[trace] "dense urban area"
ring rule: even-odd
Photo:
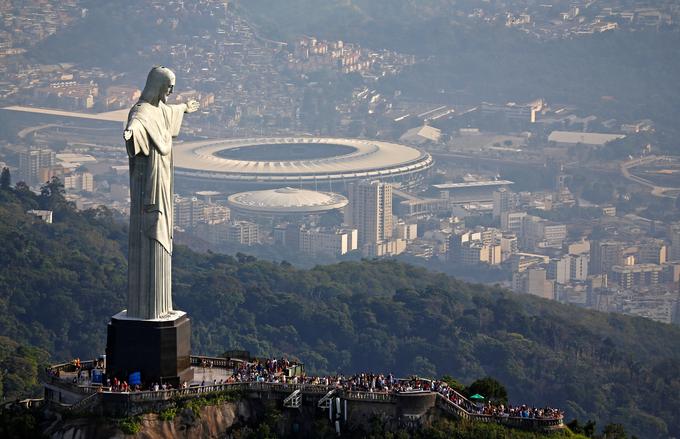
[[[350,205],[320,213],[260,212],[240,209],[226,197],[237,191],[227,185],[212,191],[196,185],[177,185],[174,220],[181,242],[220,251],[238,250],[310,266],[311,261],[395,255],[479,282],[501,283],[516,291],[599,310],[637,315],[668,323],[678,321],[680,262],[680,204],[680,158],[663,143],[663,130],[651,118],[619,119],[537,96],[526,96],[525,102],[476,102],[443,98],[429,101],[390,87],[389,78],[429,61],[422,56],[305,35],[288,42],[269,40],[245,19],[239,8],[225,1],[146,3],[137,13],[154,16],[157,25],[180,32],[196,32],[190,43],[168,40],[138,49],[147,60],[158,59],[176,69],[179,78],[175,100],[198,99],[202,115],[188,119],[189,133],[184,139],[303,136],[352,137],[387,140],[421,148],[436,160],[418,186],[404,187],[398,182],[343,184]],[[41,40],[88,17],[89,11],[82,2],[68,1],[43,9],[43,2],[18,10],[8,1],[4,6],[1,96],[6,120],[23,127],[5,136],[1,154],[13,182],[24,182],[38,192],[42,184],[56,176],[65,187],[68,199],[82,209],[105,205],[126,215],[128,207],[127,159],[119,143],[119,124],[140,95],[140,81],[130,73],[84,63],[39,64],[26,54]],[[504,24],[540,38],[585,38],[594,32],[636,32],[646,28],[675,30],[680,9],[671,2],[642,6],[636,2],[557,2],[553,5],[531,5],[521,10],[510,5],[474,9],[460,19]],[[362,184],[370,184],[375,197],[385,199],[385,206],[374,208],[358,190]],[[377,232],[368,232],[370,224],[358,218],[367,208],[381,226]],[[184,21],[196,15],[212,25],[196,30]],[[317,180],[310,189],[332,192],[333,186]],[[49,221],[49,213],[35,213]]]

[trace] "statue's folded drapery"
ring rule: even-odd
[[[141,101],[130,110],[126,130],[132,131],[132,136],[126,143],[130,167],[130,192],[131,198],[128,270],[128,317],[144,319],[154,319],[172,312],[171,286],[171,266],[173,219],[173,183],[172,138],[178,136],[186,105],[167,105],[160,101],[157,106]]]

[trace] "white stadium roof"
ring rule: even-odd
[[[297,214],[305,214],[320,213],[344,207],[348,204],[347,198],[339,194],[328,192],[322,192],[286,187],[285,188],[237,193],[228,197],[228,206],[241,211],[246,211],[254,213]]]
[[[355,139],[303,137],[289,137],[287,138],[260,138],[225,140],[215,140],[180,144],[176,144],[173,149],[176,176],[183,177],[228,181],[275,183],[283,185],[295,185],[299,183],[332,180],[347,180],[393,177],[426,170],[432,166],[433,161],[430,155],[412,147],[389,142]],[[268,160],[265,156],[258,160],[248,160],[222,157],[218,154],[265,145],[283,148],[300,144],[337,145],[346,147],[346,151],[321,158],[278,160]]]

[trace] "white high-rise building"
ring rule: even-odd
[[[249,246],[259,243],[259,228],[257,224],[246,221],[235,221],[237,222],[230,223],[227,232],[227,241]]]
[[[671,243],[670,260],[673,261],[680,261],[680,223],[676,223],[669,226],[669,231]]]
[[[79,173],[76,173],[69,175],[63,177],[64,189],[68,190],[72,190],[88,192],[94,192],[94,182],[93,175],[89,172],[83,172]]]
[[[493,192],[493,219],[499,219],[504,212],[509,212],[514,208],[513,195],[508,189],[503,187],[498,190]]]
[[[564,284],[568,283],[571,279],[571,258],[568,254],[560,258],[551,259],[548,265],[548,269],[547,274],[549,279],[555,280],[556,283],[560,284]]]
[[[313,254],[324,254],[334,256],[339,256],[357,249],[357,236],[358,234],[356,229],[343,229],[337,228],[333,229],[313,228],[309,229],[303,227],[299,232],[299,250],[304,253]]]
[[[357,229],[359,245],[374,244],[384,241],[389,241],[392,237],[393,226],[392,207],[392,186],[378,181],[364,181],[357,183],[351,183],[349,189],[349,203],[346,221],[353,227]]]
[[[570,278],[576,281],[586,281],[588,276],[588,269],[590,257],[588,254],[581,254],[579,255],[571,255]]]
[[[48,174],[50,169],[55,166],[55,160],[56,156],[54,152],[48,149],[29,149],[19,153],[19,180],[24,182],[31,186],[45,183],[49,178]]]

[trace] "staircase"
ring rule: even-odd
[[[317,404],[318,407],[324,409],[328,409],[332,403],[332,399],[336,392],[336,389],[334,389],[329,391],[326,395],[319,400]]]
[[[283,406],[289,408],[300,408],[302,403],[302,397],[301,390],[297,389],[284,399]]]
[[[101,398],[99,393],[92,393],[83,399],[72,405],[67,409],[71,413],[80,413],[91,412],[94,407],[99,404]]]

